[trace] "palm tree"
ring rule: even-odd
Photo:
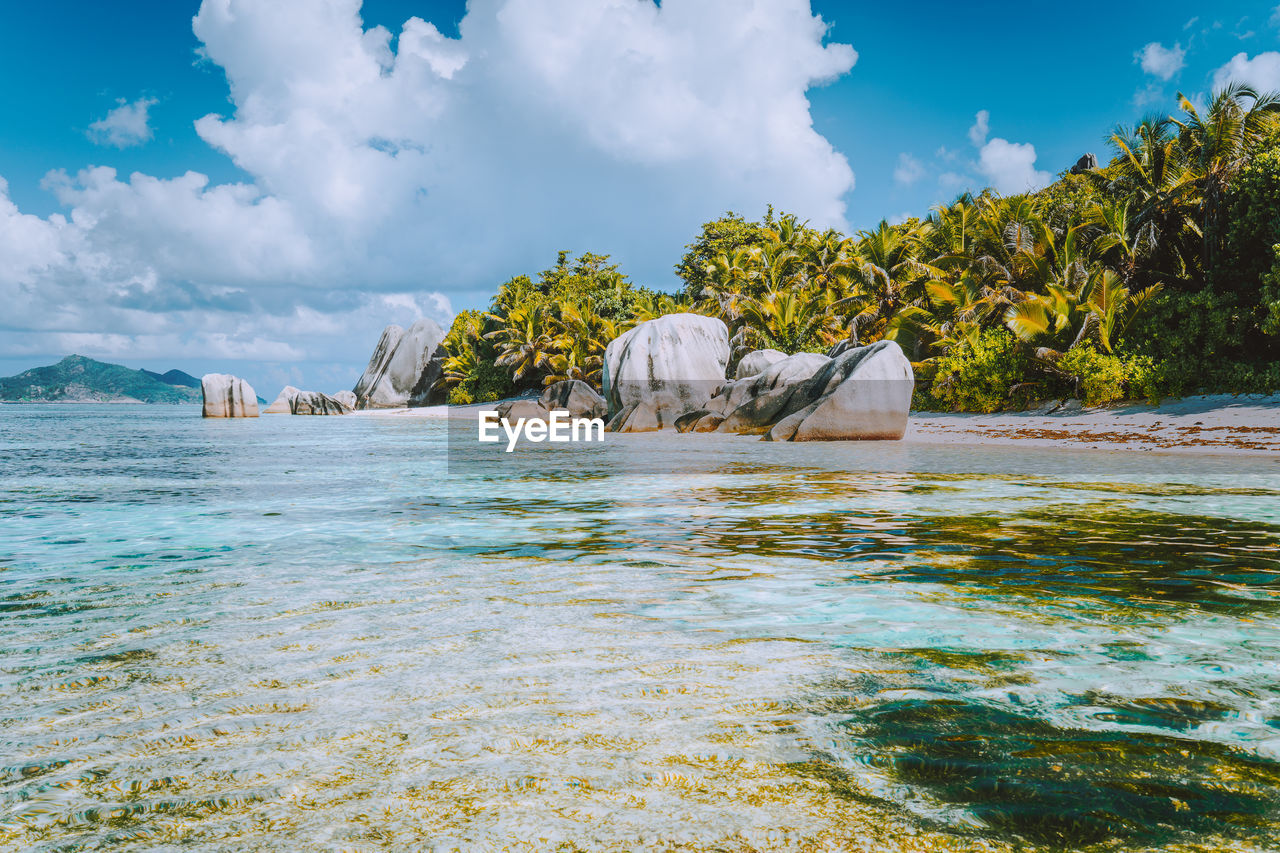
[[[1071,342],[1064,347],[1042,346],[1036,350],[1037,357],[1050,362],[1055,361],[1071,348],[1088,340],[1094,340],[1106,352],[1113,353],[1116,340],[1121,337],[1148,302],[1162,287],[1157,284],[1135,293],[1125,286],[1121,276],[1113,270],[1100,266],[1091,273],[1078,289],[1073,290],[1061,285],[1050,285],[1044,294],[1032,294],[1026,300],[1007,309],[1004,318],[1007,327],[1020,339],[1029,343],[1047,339],[1051,344],[1069,338]]]
[[[824,293],[833,300],[845,297],[857,273],[858,264],[854,254],[853,242],[833,229],[829,230],[802,243],[797,251],[799,275],[809,287]]]
[[[825,297],[797,288],[768,290],[761,298],[748,300],[744,307],[744,322],[760,339],[764,345],[791,354],[823,341],[823,334],[830,321]]]
[[[665,293],[653,293],[645,300],[638,303],[630,320],[628,326],[648,320],[675,313],[689,313],[695,311],[695,306],[684,298]]]
[[[1177,97],[1185,118],[1171,120],[1179,128],[1178,143],[1202,183],[1201,219],[1204,238],[1203,259],[1204,269],[1212,268],[1215,250],[1214,239],[1221,231],[1219,222],[1225,191],[1230,180],[1247,164],[1256,150],[1277,129],[1280,112],[1280,96],[1275,93],[1261,94],[1249,86],[1239,83],[1232,83],[1215,93],[1202,116],[1193,103],[1181,93]]]
[[[484,335],[485,339],[497,342],[499,354],[495,361],[495,365],[512,369],[513,379],[517,382],[533,382],[545,356],[555,351],[555,343],[545,330],[540,316],[537,311],[522,307],[513,309],[504,316],[490,314],[486,316],[500,324],[499,328]]]
[[[849,340],[859,342],[864,329],[880,330],[881,337],[889,321],[901,308],[909,304],[926,305],[923,282],[927,277],[941,275],[942,271],[918,260],[923,240],[932,226],[927,223],[918,223],[908,226],[891,226],[883,219],[874,231],[860,231],[856,250],[858,263],[855,281],[855,294],[832,303],[832,310],[861,306],[857,312],[846,318]]]
[[[759,253],[755,247],[741,247],[729,252],[722,252],[706,265],[706,273],[709,281],[703,288],[699,298],[704,305],[715,308],[730,325],[740,319],[743,300],[749,297],[752,283],[758,275]]]
[[[1169,118],[1147,118],[1132,128],[1118,127],[1109,140],[1119,155],[1116,165],[1117,176],[1111,187],[1112,194],[1133,199],[1126,217],[1131,229],[1146,229],[1150,241],[1163,247],[1157,257],[1153,258],[1155,269],[1165,275],[1181,277],[1194,273],[1199,265],[1199,248],[1203,235],[1197,218],[1200,202],[1200,184],[1197,173],[1187,160],[1174,132],[1175,122]]]

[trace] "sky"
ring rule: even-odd
[[[74,353],[132,366],[241,374],[269,399],[286,383],[330,393],[354,384],[383,326],[429,316],[446,325],[457,310],[482,307],[502,280],[551,266],[559,249],[610,253],[637,284],[676,289],[672,268],[703,222],[731,209],[758,218],[768,205],[847,232],[926,213],[964,190],[992,186],[1005,194],[1043,186],[1087,151],[1108,159],[1107,135],[1117,123],[1176,110],[1177,91],[1198,102],[1229,79],[1280,90],[1280,9],[1265,3],[1130,2],[1097,9],[1046,3],[847,3],[822,0],[474,0],[469,4],[439,0],[130,0],[48,0],[0,9],[0,376]]]

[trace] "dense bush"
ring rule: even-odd
[[[932,384],[922,390],[916,402],[918,408],[984,412],[993,412],[1007,407],[1012,403],[1010,391],[1020,383],[1028,368],[1027,359],[1014,336],[1004,329],[990,329],[973,339],[962,341],[937,359]]]
[[[1101,405],[1119,400],[1141,397],[1156,403],[1161,398],[1160,378],[1151,357],[1139,355],[1119,356],[1114,354],[1098,352],[1092,344],[1086,343],[1069,350],[1056,364],[1056,368],[1073,380],[1075,396],[1083,400],[1086,405]]]

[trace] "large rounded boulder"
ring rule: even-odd
[[[256,393],[247,381],[235,376],[226,374],[205,374],[201,380],[203,403],[202,416],[208,418],[255,418],[259,416],[259,410]]]
[[[603,376],[604,396],[610,418],[608,427],[611,431],[634,432],[673,428],[677,419],[688,412],[701,408],[719,389],[724,382],[729,353],[728,330],[720,319],[680,312],[640,323],[610,343],[605,351]]]
[[[837,440],[900,439],[905,434],[914,384],[912,367],[895,341],[881,341],[869,346],[848,348],[833,358],[815,353],[801,353],[779,360],[757,375],[726,383],[719,393],[698,410],[686,413],[676,426],[683,432],[722,432],[742,434],[763,434],[768,440]]]
[[[767,440],[900,440],[906,432],[914,385],[914,374],[910,363],[896,342],[880,341],[868,346],[852,348],[833,359],[808,380],[799,384],[784,410],[785,416],[778,419],[766,434]]]
[[[435,384],[442,372],[444,331],[432,320],[424,318],[417,321],[407,330],[395,325],[388,326],[383,332],[364,372],[353,389],[359,409],[402,407],[428,405],[433,401]]]

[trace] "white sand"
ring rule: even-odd
[[[1280,454],[1280,395],[1207,395],[1166,401],[1158,406],[1135,404],[1089,409],[1073,408],[1047,412],[1047,407],[1022,413],[999,413],[990,415],[921,413],[912,417],[905,441],[929,444],[1016,444],[1020,446],[1061,446],[1171,452]]]

